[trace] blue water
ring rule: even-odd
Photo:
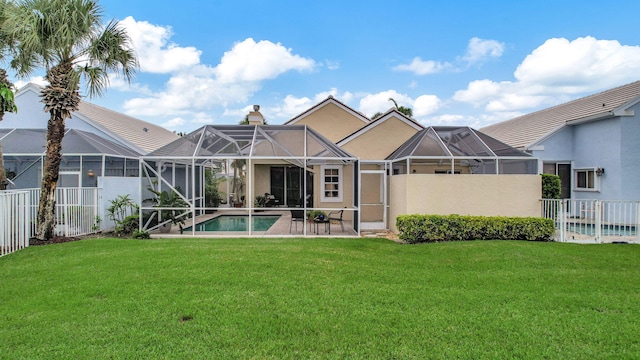
[[[635,226],[615,225],[601,225],[602,230],[601,232],[602,236],[634,236],[637,234]],[[580,234],[595,236],[595,226],[591,224],[567,224],[567,230],[571,232],[575,232]]]
[[[221,215],[196,225],[196,231],[218,231],[239,232],[243,232],[247,231],[248,215]],[[280,215],[265,215],[255,216],[252,216],[252,231],[267,231],[280,217]],[[191,227],[187,227],[183,231],[191,231]]]

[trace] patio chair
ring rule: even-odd
[[[341,229],[343,233],[344,231],[343,218],[343,214],[344,210],[339,210],[341,211],[335,211],[329,212],[327,216],[328,218],[329,223],[331,223],[331,221],[335,221],[340,223]]]
[[[291,228],[293,223],[295,222],[296,226],[296,232],[297,230],[297,223],[300,222],[303,224],[303,230],[304,228],[305,219],[304,216],[304,210],[290,210],[291,214],[290,231],[291,234]]]

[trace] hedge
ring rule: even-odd
[[[550,219],[527,217],[495,217],[448,215],[402,215],[397,217],[396,226],[399,232],[399,238],[408,243],[478,240],[519,240],[542,241],[551,241],[555,231],[554,221]]]

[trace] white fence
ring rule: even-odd
[[[59,236],[67,236],[71,237],[95,233],[101,230],[101,223],[103,219],[101,197],[102,192],[100,188],[56,188],[56,223],[54,231],[54,235]],[[31,220],[29,228],[30,231],[29,236],[33,238],[36,234],[37,214],[41,190],[42,189],[25,189],[29,194],[31,201],[29,208],[30,216]]]
[[[29,246],[29,226],[30,220],[29,205],[30,203],[29,192],[24,191],[18,192],[0,192],[0,256],[3,256]]]
[[[558,200],[542,199],[542,217],[553,219],[556,224],[556,240],[561,242],[574,241],[616,242],[635,242],[640,241],[640,234],[638,230],[640,223],[640,201],[574,200]]]

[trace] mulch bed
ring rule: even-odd
[[[29,239],[29,246],[33,246],[46,245],[63,243],[68,242],[81,240],[83,238],[77,237],[72,237],[56,236],[49,240],[45,241],[38,240],[37,238],[33,238]]]

